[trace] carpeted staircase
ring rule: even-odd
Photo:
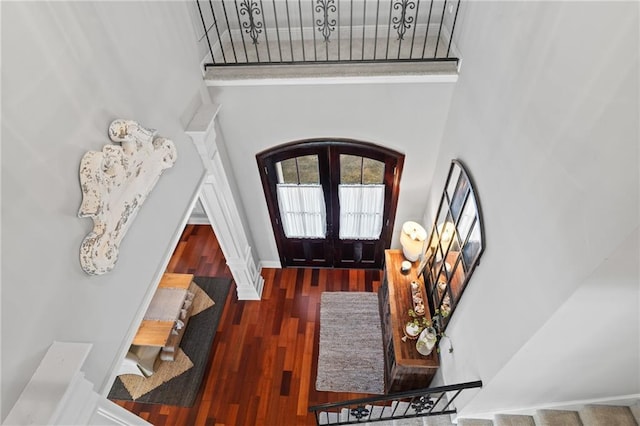
[[[620,406],[593,404],[587,405],[576,411],[568,410],[558,410],[546,409],[538,410],[532,415],[515,415],[499,414],[495,415],[493,420],[467,419],[458,419],[458,426],[574,426],[636,426],[640,424],[640,403],[636,402],[633,406]]]
[[[576,411],[568,410],[540,409],[532,415],[495,414],[493,420],[458,418],[457,426],[636,426],[640,425],[640,400],[630,406],[621,406],[593,404],[586,405]],[[363,422],[358,424],[378,426],[449,426],[454,425],[448,416],[430,416],[396,420],[379,421],[368,423]],[[403,412],[407,410],[408,415],[416,413],[406,402],[394,403],[387,407],[370,406],[364,407],[368,410],[373,410],[371,417],[384,417],[392,412]],[[340,415],[332,413],[321,413],[320,424],[328,424],[347,420],[347,413],[345,408]]]

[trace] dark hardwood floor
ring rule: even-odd
[[[381,271],[314,269],[262,269],[265,285],[261,301],[238,301],[233,284],[212,348],[208,368],[195,404],[190,408],[119,401],[117,403],[155,425],[261,425],[270,426],[315,425],[314,416],[307,411],[308,406],[369,395],[315,391],[318,352],[320,295],[324,291],[359,291],[378,292]],[[232,277],[210,226],[189,226],[185,230],[168,267],[167,272],[192,273],[198,276]]]

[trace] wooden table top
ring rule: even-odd
[[[165,273],[162,278],[157,288],[177,288],[188,289],[190,284],[193,280],[194,275],[192,274]]]
[[[143,320],[132,342],[133,345],[150,346],[165,346],[171,334],[175,321]],[[165,273],[157,288],[175,288],[188,289],[189,286],[193,279],[193,274],[185,274]]]

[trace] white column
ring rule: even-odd
[[[187,127],[186,133],[192,138],[205,166],[207,173],[200,195],[200,200],[221,247],[223,253],[236,283],[238,300],[260,300],[264,281],[257,267],[251,251],[235,200],[216,144],[214,122],[220,106],[213,103],[201,106]]]

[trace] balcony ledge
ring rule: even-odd
[[[326,64],[257,64],[218,66],[209,67],[203,75],[207,86],[240,86],[265,85],[341,84],[410,83],[452,83],[457,81],[459,62],[454,61],[412,62],[405,62]]]

